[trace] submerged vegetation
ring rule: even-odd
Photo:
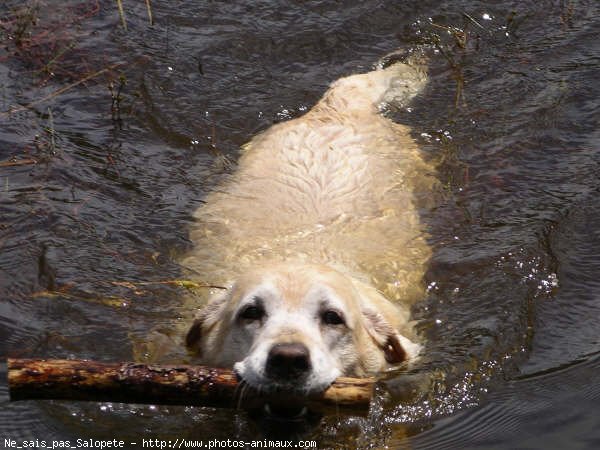
[[[23,2],[14,2],[4,5],[0,22],[0,40],[3,44],[0,50],[0,60],[18,73],[22,83],[29,82],[19,104],[5,104],[0,110],[0,119],[27,111],[46,116],[49,123],[36,137],[35,147],[43,146],[50,149],[50,155],[56,152],[56,131],[52,123],[52,109],[47,104],[77,87],[90,88],[97,85],[105,85],[110,95],[109,110],[115,123],[120,126],[122,122],[121,107],[126,80],[125,69],[132,66],[131,61],[118,60],[118,55],[108,55],[98,48],[92,48],[86,43],[95,32],[92,22],[99,19],[102,14],[117,10],[125,31],[127,29],[122,1],[118,0],[110,6],[102,4],[100,0],[83,0],[77,3],[59,4],[45,0],[30,0]],[[20,156],[14,152],[12,157],[0,161],[0,168],[23,165],[36,164],[41,158],[27,154]],[[150,0],[145,0],[149,23],[154,24]]]

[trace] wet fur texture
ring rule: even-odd
[[[196,224],[190,233],[195,247],[182,264],[213,283],[227,283],[228,290],[215,292],[213,298],[202,307],[187,334],[186,344],[203,364],[234,368],[247,383],[260,389],[280,389],[307,392],[322,390],[339,375],[366,376],[415,358],[419,351],[409,318],[409,305],[423,294],[422,277],[430,252],[419,215],[419,200],[431,190],[433,170],[422,159],[408,127],[393,122],[380,114],[381,105],[390,102],[402,107],[426,85],[425,69],[416,60],[337,80],[314,107],[300,118],[273,126],[247,143],[236,171],[206,198],[206,203],[195,212]],[[269,373],[275,346],[288,343],[308,349],[307,370]]]

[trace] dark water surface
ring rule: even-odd
[[[113,282],[146,282],[181,279],[178,257],[190,247],[186,231],[205,192],[234,167],[240,145],[275,122],[303,114],[339,76],[367,70],[386,52],[436,42],[444,49],[431,62],[431,84],[409,111],[390,111],[391,116],[411,126],[429,158],[439,164],[442,188],[435,206],[423,212],[435,253],[427,275],[428,295],[413,311],[427,344],[426,355],[412,373],[394,373],[384,382],[368,416],[329,415],[301,438],[317,440],[318,448],[600,448],[600,82],[600,4],[596,1],[390,1],[216,2],[152,0],[155,25],[149,25],[144,2],[124,0],[128,31],[120,25],[115,1],[15,1],[0,4],[0,109],[0,146],[0,162],[35,159],[38,164],[0,165],[0,356],[69,357],[127,361],[133,357],[133,342],[172,320],[183,289],[168,284],[118,285]],[[0,382],[0,446],[9,438],[17,441],[89,438],[139,442],[142,438],[177,439],[250,439],[263,437],[258,425],[242,411],[66,402],[8,402],[6,382]],[[406,399],[399,395],[408,379],[429,379],[421,394]],[[85,80],[54,96],[54,91]]]

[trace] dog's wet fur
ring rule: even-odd
[[[430,253],[418,212],[419,195],[431,188],[433,171],[423,159],[406,126],[394,123],[379,113],[382,105],[391,102],[402,108],[425,86],[426,77],[421,58],[413,57],[406,61],[387,61],[387,67],[337,80],[311,110],[299,118],[273,126],[247,143],[236,171],[206,198],[206,203],[195,212],[196,222],[190,234],[195,246],[182,265],[228,285],[227,290],[219,291],[200,309],[186,336],[186,345],[202,364],[233,368],[245,384],[260,391],[302,396],[325,390],[337,376],[370,376],[394,366],[413,362],[421,350],[409,319],[409,306],[423,294],[422,277]]]

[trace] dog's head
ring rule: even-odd
[[[372,374],[417,355],[419,346],[400,334],[397,330],[408,321],[407,313],[397,309],[375,290],[328,267],[286,264],[254,270],[239,278],[228,291],[210,302],[200,313],[187,334],[186,341],[188,348],[197,353],[205,364],[223,367],[233,367],[240,377],[253,387],[263,390],[280,390],[307,393],[324,390],[338,375],[363,376]]]

